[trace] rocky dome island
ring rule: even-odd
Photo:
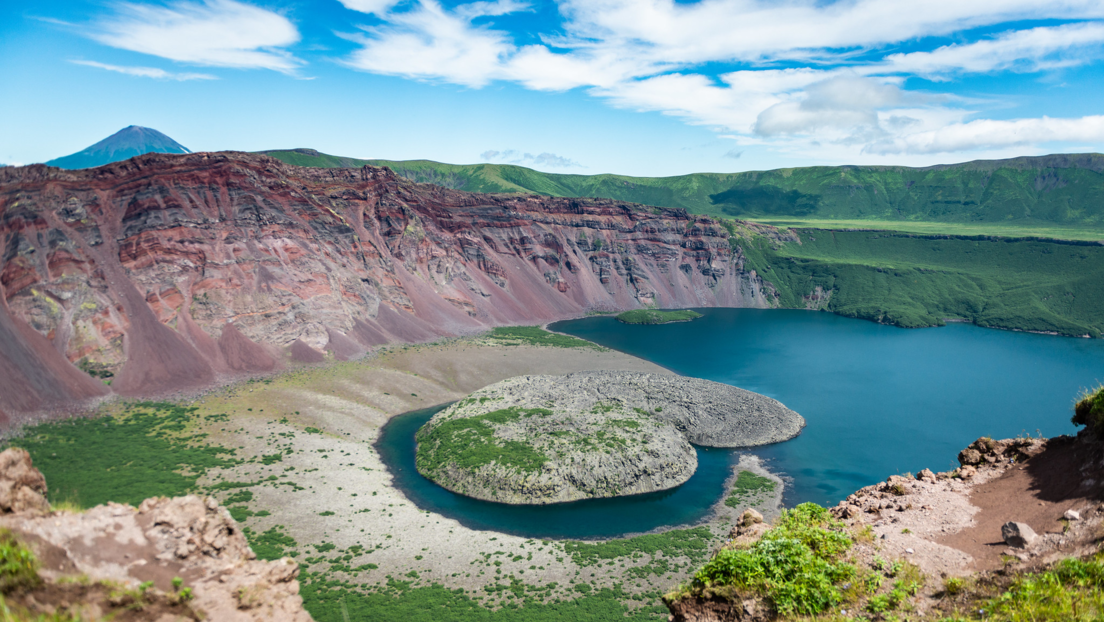
[[[416,467],[421,474],[449,490],[475,498],[513,504],[544,504],[645,493],[671,488],[688,480],[697,468],[697,455],[690,443],[718,447],[748,447],[783,441],[796,436],[804,425],[804,418],[771,398],[720,383],[672,375],[603,371],[574,373],[562,376],[519,376],[483,388],[435,415],[417,434]]]

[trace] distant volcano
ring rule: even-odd
[[[78,169],[95,167],[151,152],[177,154],[187,154],[189,150],[161,132],[153,129],[132,125],[79,152],[46,162],[47,165],[68,169]]]

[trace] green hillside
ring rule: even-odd
[[[1104,246],[1096,243],[1019,238],[914,235],[883,231],[839,231],[808,229],[794,230],[801,242],[780,242],[748,232],[735,222],[725,221],[733,235],[730,243],[744,253],[748,266],[777,289],[779,306],[794,308],[816,306],[809,296],[819,286],[823,292],[832,292],[824,308],[838,314],[907,327],[942,325],[946,319],[958,319],[984,326],[1064,334],[1100,336],[1104,328]]]
[[[810,167],[726,174],[704,173],[658,178],[611,175],[570,175],[545,173],[518,166],[492,164],[454,165],[425,161],[359,160],[328,155],[305,149],[264,152],[285,162],[302,166],[336,167],[387,166],[406,178],[462,190],[482,192],[528,192],[556,196],[595,196],[669,207],[682,207],[694,213],[764,221],[875,221],[906,226],[918,223],[936,222],[998,230],[1003,227],[1090,229],[1089,238],[1104,230],[1104,154],[1051,155],[918,168],[877,166]]]

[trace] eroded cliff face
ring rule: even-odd
[[[0,375],[0,411],[15,413],[104,393],[85,373],[67,368],[66,362],[113,374],[111,389],[125,395],[144,395],[211,384],[228,374],[268,371],[294,360],[320,360],[325,349],[338,359],[352,358],[379,344],[472,333],[495,325],[545,322],[597,308],[724,306],[769,306],[758,277],[744,272],[742,257],[732,256],[724,227],[681,210],[654,208],[610,200],[466,193],[402,180],[386,168],[318,169],[292,167],[265,156],[230,152],[178,155],[152,154],[95,169],[66,171],[40,165],[0,169],[0,366],[13,372]]]

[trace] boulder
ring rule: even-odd
[[[1080,513],[1077,511],[1072,509],[1068,509],[1063,516],[1066,520],[1071,521],[1077,521],[1081,519]]]
[[[923,481],[929,483],[936,483],[937,479],[935,474],[929,469],[925,468],[916,474],[916,480]]]
[[[1024,523],[1016,522],[1008,522],[1003,525],[1001,531],[1004,542],[1013,547],[1020,548],[1026,548],[1038,537],[1031,527]]]
[[[50,512],[50,505],[46,498],[47,488],[45,479],[41,472],[34,468],[31,457],[26,450],[12,447],[0,453],[0,512],[7,514],[44,514]]]
[[[748,527],[754,524],[763,523],[764,519],[761,513],[753,509],[749,508],[742,513],[740,520],[740,524],[744,527]]]
[[[958,459],[962,466],[973,466],[981,464],[983,461],[983,457],[981,453],[975,449],[969,447],[959,452]]]

